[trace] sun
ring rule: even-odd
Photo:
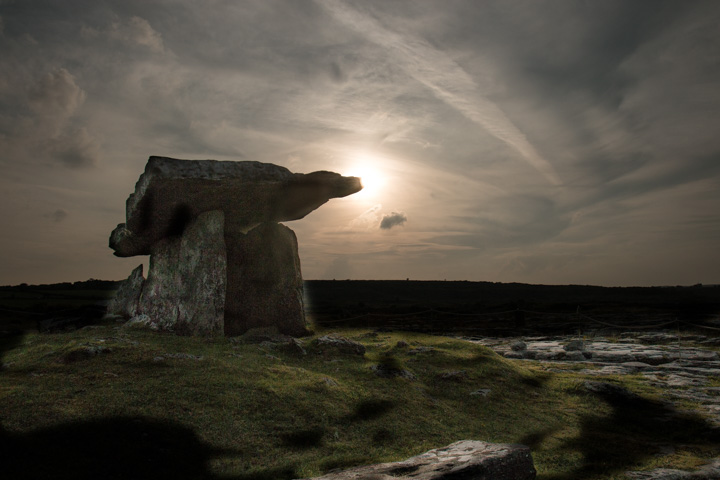
[[[351,165],[346,170],[343,175],[360,177],[363,189],[352,197],[360,197],[369,198],[378,196],[387,182],[387,176],[382,169],[380,160],[370,156],[363,155],[356,157]]]

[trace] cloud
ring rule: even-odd
[[[559,184],[560,180],[551,164],[538,153],[524,135],[498,106],[483,96],[478,85],[468,73],[450,57],[421,38],[405,35],[387,29],[371,17],[361,13],[338,0],[316,0],[332,14],[335,19],[365,36],[366,39],[383,47],[395,64],[401,68],[409,75],[430,89],[436,97],[443,101],[483,128],[489,133],[512,147],[532,166],[540,172],[553,184]]]
[[[67,211],[63,209],[58,209],[53,212],[45,214],[44,217],[51,219],[56,222],[60,222],[64,220],[65,220],[68,215]]]
[[[100,148],[96,139],[89,134],[85,127],[71,129],[51,140],[46,144],[48,153],[67,167],[76,168],[81,168],[94,166],[98,163],[100,156]]]
[[[375,229],[380,219],[382,204],[377,204],[362,213],[362,214],[352,220],[345,229],[352,231],[365,231]]]
[[[74,77],[66,68],[56,68],[39,76],[26,90],[26,94],[13,99],[10,93],[20,87],[16,84],[23,76],[21,75],[10,84],[4,86],[2,93],[4,97],[9,99],[9,106],[3,122],[7,135],[0,135],[0,146],[6,154],[5,160],[17,161],[22,158],[51,159],[66,167],[82,168],[96,165],[101,157],[101,151],[99,143],[86,127],[80,126],[77,118],[79,110],[86,100],[86,93],[76,82]]]
[[[67,119],[72,116],[85,100],[85,92],[76,84],[73,76],[64,68],[59,68],[42,76],[30,89],[28,93],[28,102],[31,109],[36,115],[36,119],[49,136],[56,136]]]
[[[391,212],[393,213],[384,215],[380,223],[380,229],[390,229],[396,226],[401,226],[407,221],[407,217],[403,213],[397,212]]]
[[[119,19],[111,23],[107,28],[100,30],[87,26],[83,26],[81,33],[84,37],[91,39],[95,39],[100,36],[104,36],[112,41],[119,42],[132,46],[141,46],[158,53],[163,53],[165,50],[163,39],[161,34],[154,30],[147,20],[138,16],[133,16],[129,18]]]
[[[161,35],[151,27],[147,20],[134,16],[121,28],[115,27],[121,37],[127,40],[147,47],[154,51],[161,52],[164,50],[163,41]]]

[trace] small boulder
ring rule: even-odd
[[[510,346],[511,350],[517,352],[519,352],[527,350],[527,344],[520,340],[513,342]]]
[[[471,396],[475,396],[486,397],[491,393],[491,389],[483,388],[481,388],[470,393]]]
[[[120,316],[126,319],[132,318],[138,314],[138,307],[143,285],[145,280],[143,276],[143,265],[141,264],[133,270],[127,279],[122,282],[115,294],[108,304],[107,309],[107,314]]]
[[[280,351],[287,354],[297,356],[303,356],[307,354],[307,353],[301,341],[293,337],[289,337],[286,341],[276,344],[276,350]]]
[[[425,353],[430,353],[435,351],[434,347],[419,346],[412,349],[408,350],[407,354],[410,355],[415,355]]]
[[[365,346],[358,342],[353,341],[341,336],[329,335],[325,335],[314,340],[311,344],[315,350],[321,353],[335,353],[357,355],[364,355],[366,351]]]
[[[570,361],[585,361],[586,359],[585,355],[580,351],[567,351],[564,357],[565,360]]]
[[[649,471],[642,471],[626,472],[626,476],[632,479],[641,480],[720,480],[720,460],[716,460],[711,463],[703,466],[695,471],[688,471],[673,469],[660,468]]]
[[[62,363],[73,363],[91,358],[101,354],[111,353],[111,349],[101,345],[88,345],[86,346],[72,349],[63,354],[61,360]]]
[[[396,366],[390,363],[380,363],[371,366],[371,370],[380,377],[385,378],[396,378],[394,377],[404,378],[410,380],[416,380],[417,376],[408,370]]]
[[[468,379],[468,373],[464,370],[458,370],[454,371],[443,372],[437,375],[437,379],[444,381],[460,382],[464,381]]]
[[[335,387],[339,385],[337,381],[332,378],[328,377],[323,377],[320,381],[319,383],[328,387]]]
[[[442,448],[432,450],[417,456],[398,462],[384,463],[359,467],[318,477],[312,480],[343,480],[364,479],[385,480],[402,479],[425,480],[476,479],[511,480],[531,480],[535,478],[536,473],[528,446],[512,444],[495,444],[478,441],[463,440]]]
[[[577,339],[573,339],[575,340],[570,340],[568,343],[563,346],[563,349],[568,352],[577,351],[581,351],[585,349],[585,343],[583,340]]]

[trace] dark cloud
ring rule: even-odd
[[[20,85],[23,76],[17,76],[5,85],[0,85],[0,95],[4,103],[8,108],[0,123],[0,128],[5,131],[5,135],[0,137],[0,142],[5,152],[5,162],[49,159],[67,167],[82,168],[96,165],[101,155],[99,142],[84,126],[78,125],[77,115],[86,98],[86,93],[77,83],[75,78],[66,68],[57,68],[41,74],[27,87]],[[18,95],[24,91],[28,93]]]
[[[385,214],[382,218],[380,225],[380,229],[390,229],[396,226],[401,226],[407,221],[407,217],[403,213],[397,212],[393,212],[390,214]]]
[[[79,128],[73,128],[47,142],[47,147],[50,154],[64,165],[73,168],[81,168],[97,166],[100,156],[100,149],[98,143],[88,132],[84,127]]]
[[[75,79],[65,68],[60,68],[42,76],[30,89],[28,93],[29,106],[43,119],[48,119],[54,123],[58,123],[72,116],[85,99],[85,92],[76,84]]]
[[[67,211],[63,209],[58,209],[53,212],[43,215],[47,218],[51,219],[56,222],[60,222],[66,219],[68,215]]]

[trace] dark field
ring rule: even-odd
[[[647,327],[691,329],[700,326],[720,327],[716,322],[720,313],[720,286],[635,287],[553,286],[512,283],[425,281],[306,281],[306,311],[317,324],[324,326],[335,325],[378,328],[390,330],[408,330],[442,334],[485,335],[518,335],[536,333],[575,333],[579,330],[622,330]]]
[[[558,286],[457,281],[359,281],[310,280],[305,282],[306,311],[310,320],[319,327],[355,327],[480,336],[573,333],[580,331],[621,330],[636,328],[692,329],[703,327],[706,333],[720,326],[720,286],[630,287],[603,287],[574,285]],[[112,297],[119,282],[95,280],[47,285],[25,285],[0,287],[0,316],[3,330],[51,329],[88,325],[101,317],[107,300]]]

